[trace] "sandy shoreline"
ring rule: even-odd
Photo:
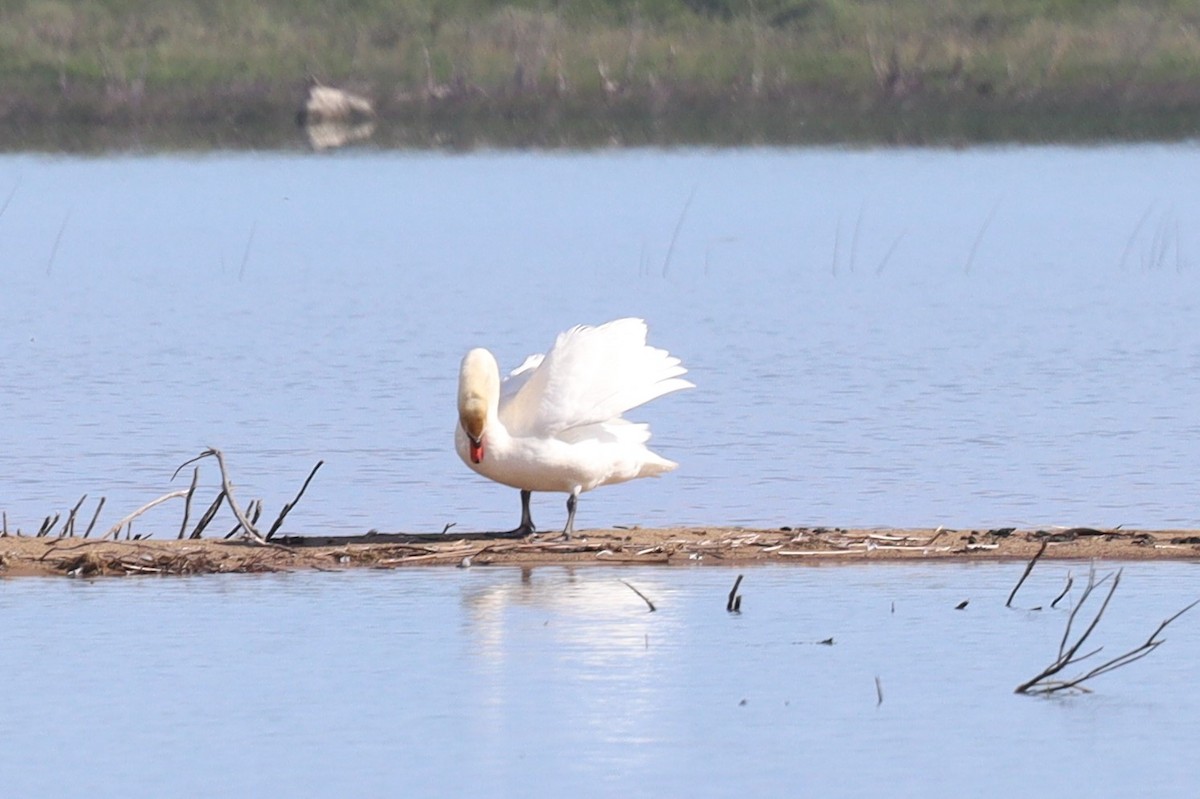
[[[909,560],[1029,560],[1045,545],[1043,560],[1200,560],[1200,530],[1105,530],[1092,528],[998,529],[988,530],[910,529],[680,527],[589,530],[568,541],[553,533],[520,539],[474,536],[389,536],[377,543],[335,543],[323,538],[321,546],[264,545],[222,540],[172,540],[102,541],[94,539],[0,536],[0,576],[61,576],[80,577],[312,571],[337,571],[362,568],[386,569],[424,565],[450,566],[594,564],[750,565],[760,563],[786,563],[801,565]]]

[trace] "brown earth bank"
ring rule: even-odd
[[[15,536],[0,537],[0,576],[63,576],[83,578],[134,575],[183,575],[309,571],[338,571],[362,568],[386,569],[426,565],[454,566],[590,564],[743,565],[778,563],[801,565],[918,560],[1027,560],[1039,554],[1043,559],[1164,560],[1200,559],[1200,530],[1146,530],[1075,528],[963,530],[913,529],[676,527],[590,530],[566,540],[556,533],[513,538],[495,534],[457,534],[434,535],[374,534],[350,537],[284,537],[267,544],[222,540],[109,540]]]

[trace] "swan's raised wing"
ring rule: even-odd
[[[625,412],[658,397],[694,385],[680,376],[687,372],[678,359],[661,350],[646,345],[646,325],[642,319],[629,318],[617,320],[597,327],[578,326],[559,335],[553,347],[538,364],[510,377],[506,384],[524,378],[514,392],[503,389],[499,415],[509,432],[517,436],[552,436],[571,428],[617,419]]]
[[[500,387],[500,395],[499,402],[501,409],[515,396],[534,374],[542,362],[545,356],[539,353],[528,356],[525,361],[508,375],[504,379]]]

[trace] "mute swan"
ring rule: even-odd
[[[568,493],[565,537],[571,536],[579,494],[600,486],[665,473],[678,465],[650,451],[645,445],[650,436],[648,425],[630,423],[621,414],[660,396],[694,385],[680,376],[687,373],[679,359],[646,344],[647,327],[642,319],[624,318],[596,327],[579,325],[559,335],[548,353],[531,356],[502,382],[497,361],[490,351],[480,348],[469,350],[461,364],[458,392],[459,423],[455,434],[456,452],[471,469],[490,479],[520,490],[522,509],[520,526],[512,532],[526,534],[536,531],[528,508],[532,490]]]

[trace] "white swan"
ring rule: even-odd
[[[521,490],[522,514],[516,533],[534,533],[529,506],[531,491],[567,492],[566,537],[572,534],[578,495],[595,487],[665,473],[678,465],[650,451],[645,445],[650,436],[648,425],[627,422],[621,414],[665,394],[694,386],[679,376],[687,373],[679,359],[646,344],[646,323],[640,319],[626,317],[597,327],[578,326],[560,334],[546,355],[532,355],[502,382],[497,361],[487,349],[475,348],[466,354],[461,364],[458,393],[459,424],[455,433],[456,452],[470,468],[489,479]]]

